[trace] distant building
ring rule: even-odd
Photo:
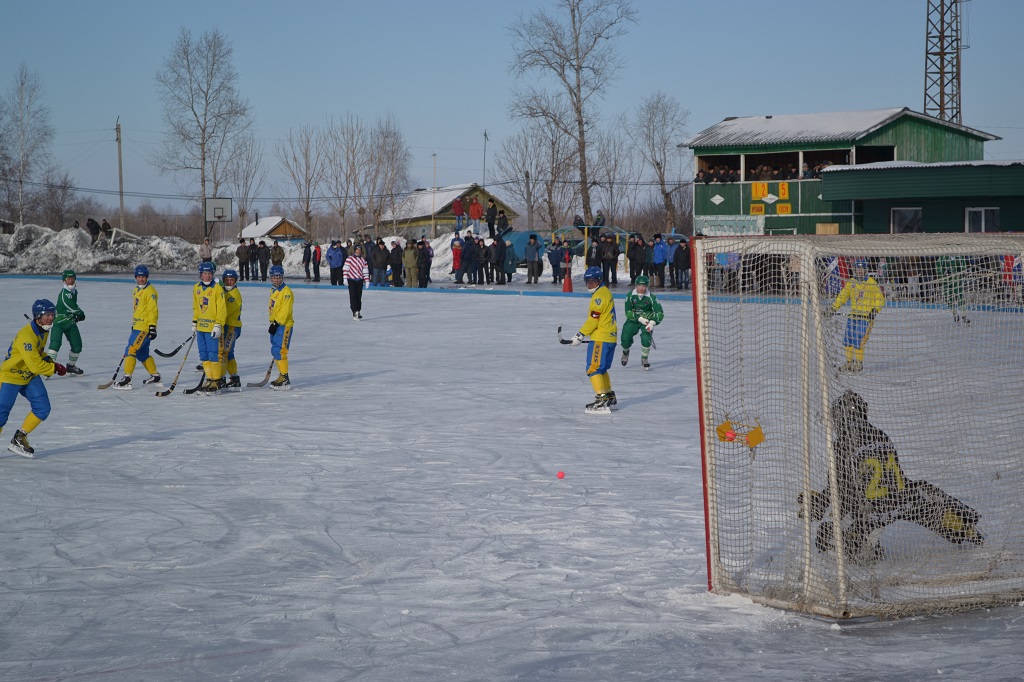
[[[822,173],[821,189],[823,200],[835,203],[853,201],[857,233],[956,232],[1024,232],[1024,160],[978,160],[926,164],[901,161],[894,161],[856,165],[832,166]]]
[[[703,131],[679,146],[693,149],[696,171],[706,177],[723,168],[728,170],[727,182],[693,182],[694,231],[706,235],[731,234],[778,234],[851,233],[864,231],[864,216],[859,201],[844,194],[824,192],[820,169],[834,165],[849,167],[890,162],[951,163],[979,161],[984,158],[983,143],[1000,137],[921,114],[904,107],[873,110],[774,116],[730,117]],[[804,179],[805,164],[814,178]]]
[[[486,212],[488,199],[493,199],[499,211],[503,209],[510,222],[520,216],[510,208],[508,204],[496,195],[474,183],[470,183],[427,189],[418,189],[398,200],[393,210],[384,210],[379,227],[408,234],[429,235],[432,225],[436,225],[440,231],[453,231],[456,223],[452,205],[456,198],[462,198],[467,221],[470,199],[475,196]],[[481,225],[485,224],[482,218]]]
[[[262,238],[268,238],[282,240],[304,238],[308,235],[306,230],[287,218],[275,216],[261,218],[245,227],[240,234],[240,238],[247,239],[253,238],[258,240]]]

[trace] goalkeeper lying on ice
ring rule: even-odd
[[[914,522],[934,532],[949,542],[982,544],[984,538],[977,528],[980,513],[924,480],[913,481],[906,478],[900,466],[894,445],[887,435],[867,420],[867,402],[855,392],[848,390],[831,405],[840,513],[842,519],[844,552],[850,559],[879,559],[882,553],[879,537],[886,526],[899,520]],[[831,502],[831,489],[827,486],[822,492],[812,491],[807,505],[802,492],[798,497],[800,519],[807,512],[813,522],[821,521],[816,534],[816,546],[821,553],[835,548],[833,525],[828,509]]]

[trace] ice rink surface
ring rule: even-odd
[[[626,369],[615,361],[611,373],[620,408],[609,416],[582,413],[592,395],[581,349],[556,344],[556,326],[571,335],[585,319],[586,298],[474,295],[458,291],[367,291],[361,323],[351,321],[346,290],[296,284],[296,329],[291,350],[291,392],[256,389],[212,397],[184,396],[198,379],[190,356],[176,392],[162,399],[138,385],[132,392],[98,391],[119,361],[129,332],[132,281],[79,280],[85,377],[48,380],[52,416],[30,436],[38,459],[0,456],[0,679],[7,680],[791,680],[1016,680],[1024,663],[1024,610],[1020,606],[898,621],[838,625],[708,593],[691,304],[667,299],[650,372],[642,372],[637,351]],[[261,380],[269,361],[266,315],[267,285],[242,285],[244,330],[237,349],[243,382]],[[35,298],[57,298],[57,278],[0,278],[0,343],[10,343]],[[156,278],[161,312],[157,349],[170,350],[189,334],[191,290]],[[5,445],[28,411],[20,398],[1,437]],[[181,362],[182,354],[157,361],[167,386]],[[625,287],[616,290],[620,326]]]

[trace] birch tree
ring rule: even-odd
[[[49,108],[43,103],[44,91],[41,79],[22,62],[19,66],[15,79],[0,105],[0,158],[4,159],[6,181],[9,188],[7,200],[8,206],[17,217],[18,223],[23,223],[29,198],[26,191],[26,183],[31,183],[38,170],[47,168],[50,160],[49,146],[55,134],[51,124]]]
[[[320,190],[324,179],[325,161],[321,131],[316,126],[304,125],[295,130],[290,128],[285,140],[278,143],[276,153],[282,169],[291,182],[291,186],[295,191],[295,203],[302,214],[305,228],[315,235],[313,223],[313,206],[319,199]]]

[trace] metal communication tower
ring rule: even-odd
[[[928,0],[927,18],[924,113],[940,119],[958,124],[962,124],[961,105],[961,51],[967,47],[962,41],[962,4],[967,0]]]

